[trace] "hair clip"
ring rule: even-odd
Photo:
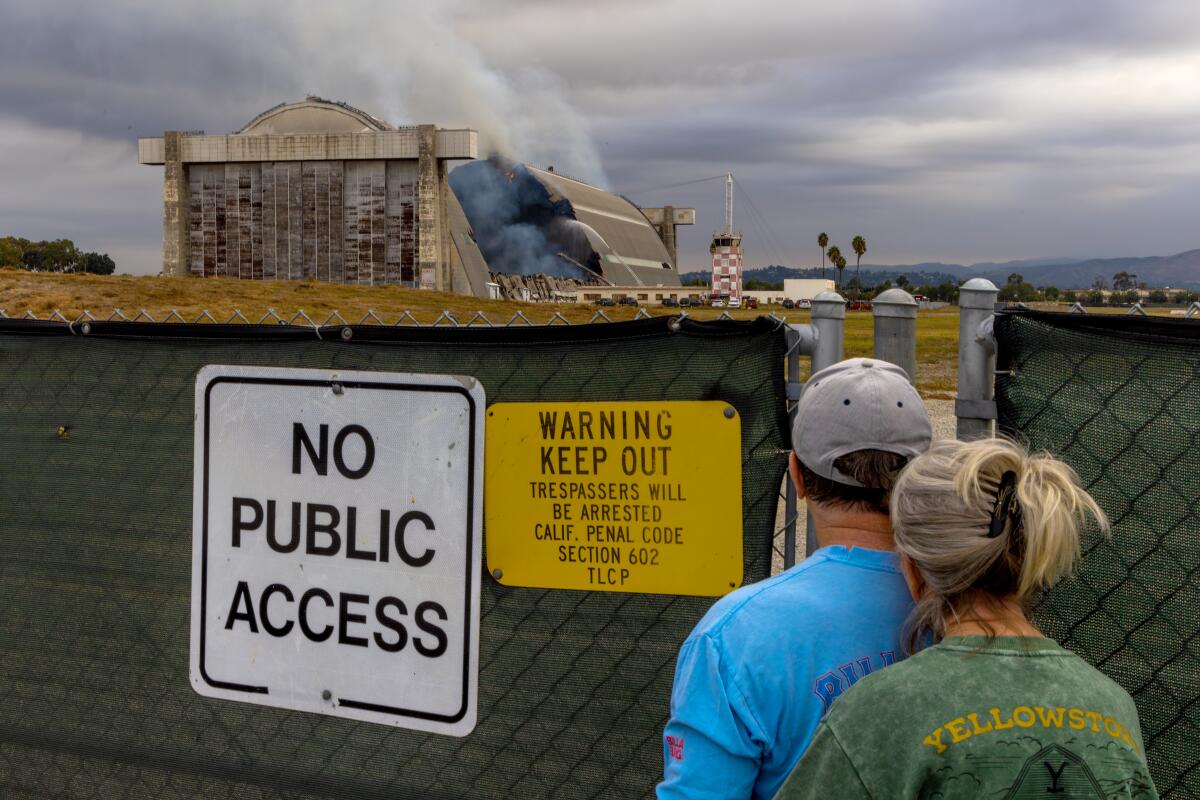
[[[1003,472],[997,492],[997,496],[992,513],[987,536],[991,538],[996,538],[1005,530],[1006,524],[1010,516],[1014,519],[1014,525],[1020,523],[1020,508],[1017,502],[1016,493],[1016,473],[1012,470]]]

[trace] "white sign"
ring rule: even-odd
[[[199,694],[459,736],[475,727],[477,694],[484,390],[475,379],[451,376],[210,365],[198,372],[195,397],[194,504],[190,682]]]

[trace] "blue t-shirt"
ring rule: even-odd
[[[659,799],[773,798],[809,744],[820,720],[835,699],[860,678],[901,658],[901,627],[913,605],[894,552],[834,546],[819,549],[799,565],[775,577],[741,588],[716,602],[681,647],[671,699],[671,716],[664,733],[665,778],[656,791]]]

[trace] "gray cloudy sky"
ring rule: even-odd
[[[718,181],[654,190],[731,171],[743,191],[735,199],[735,221],[745,232],[749,263],[817,264],[816,235],[823,229],[845,250],[855,233],[869,240],[868,262],[973,261],[1048,256],[1164,255],[1200,246],[1200,8],[1194,0],[1129,2],[1114,0],[843,0],[839,3],[676,0],[399,0],[304,2],[0,0],[6,35],[0,51],[0,234],[72,238],[83,248],[110,252],[125,272],[156,272],[161,258],[161,169],[136,164],[135,138],[172,129],[235,130],[264,108],[311,93],[348,101],[398,124],[422,122],[478,128],[486,141],[518,158],[598,182],[645,205],[696,205],[700,224],[682,234],[682,269],[704,268],[709,232],[720,223],[724,191]]]

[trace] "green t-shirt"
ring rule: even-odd
[[[950,637],[900,663],[864,678],[836,702],[816,733],[813,742],[776,797],[785,800],[804,798],[991,798],[995,799],[1158,798],[1147,768],[1136,708],[1127,693],[1105,676],[1049,639],[1033,638]]]

